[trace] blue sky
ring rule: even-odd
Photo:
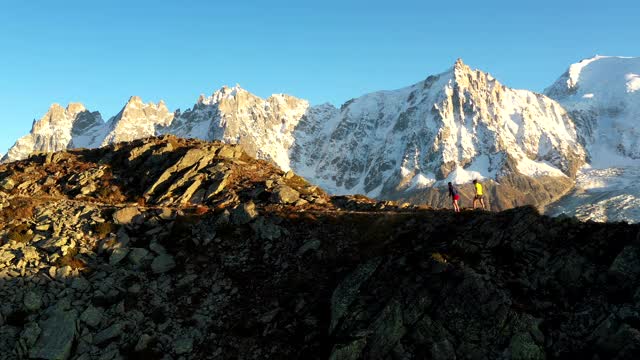
[[[241,1],[229,2],[207,1],[20,1],[0,0],[0,121],[3,131],[0,141],[0,152],[4,152],[19,137],[29,132],[33,118],[41,117],[52,103],[83,102],[88,109],[101,112],[105,120],[117,113],[131,95],[139,95],[146,101],[165,100],[170,109],[192,107],[200,93],[210,94],[223,85],[239,85],[262,97],[275,93],[286,93],[308,99],[315,104],[329,102],[337,104],[371,91],[399,88],[446,70],[460,57],[472,67],[488,71],[507,86],[541,91],[561,75],[571,63],[596,54],[640,56],[640,6],[637,1],[588,2],[584,1],[400,1]]]

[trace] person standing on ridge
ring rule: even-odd
[[[486,209],[483,197],[483,188],[481,184],[476,180],[473,180],[473,182],[476,192],[475,191],[475,196],[473,202],[473,208],[475,209],[477,208],[477,204],[480,203],[482,207],[483,210],[487,210]]]
[[[459,194],[458,189],[449,182],[448,185],[449,195],[452,199],[454,210],[456,212],[460,212],[460,209],[458,203],[460,197]]]

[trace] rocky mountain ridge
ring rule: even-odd
[[[238,359],[286,358],[315,359],[407,359],[430,358],[552,359],[588,357],[630,359],[640,356],[640,229],[639,225],[583,223],[571,218],[548,218],[529,206],[500,212],[434,210],[352,196],[330,196],[292,172],[285,172],[266,161],[253,159],[238,146],[165,136],[88,149],[36,154],[25,160],[0,165],[0,352],[6,359]]]
[[[448,201],[444,187],[448,181],[462,184],[463,201],[469,202],[472,190],[468,182],[477,178],[485,183],[491,207],[496,210],[529,204],[542,208],[570,193],[575,184],[575,176],[588,159],[593,162],[595,150],[585,151],[584,146],[593,147],[589,135],[610,107],[599,110],[583,110],[585,95],[566,97],[575,90],[580,77],[580,87],[586,90],[587,75],[578,76],[577,65],[545,92],[563,105],[541,94],[507,88],[487,73],[471,69],[460,60],[449,70],[403,89],[373,93],[348,101],[338,109],[331,105],[311,106],[307,101],[286,95],[274,95],[264,100],[237,86],[222,88],[209,97],[201,96],[191,110],[171,114],[164,104],[145,104],[134,96],[121,112],[105,124],[101,130],[91,127],[87,135],[59,139],[37,129],[17,143],[5,157],[5,161],[24,157],[34,149],[48,151],[79,146],[91,147],[159,134],[174,134],[182,137],[240,143],[250,155],[272,161],[286,171],[291,169],[333,194],[361,193],[373,197],[444,206]],[[628,154],[633,154],[635,131],[632,125],[611,131]],[[631,103],[636,93],[633,72],[626,81]],[[607,126],[600,126],[601,137],[609,133]],[[596,64],[607,59],[596,58],[585,62]]]

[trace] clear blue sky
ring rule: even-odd
[[[472,67],[489,72],[508,86],[541,91],[563,73],[571,63],[596,54],[640,56],[640,6],[637,1],[420,1],[234,1],[113,1],[22,1],[0,0],[0,120],[3,131],[0,137],[0,152],[4,152],[18,137],[28,133],[33,119],[41,117],[52,103],[82,102],[92,111],[99,110],[106,120],[117,113],[131,95],[139,95],[146,101],[165,100],[170,109],[192,107],[200,93],[210,94],[220,86],[237,84],[260,96],[285,93],[308,99],[314,104],[329,102],[337,104],[371,91],[399,88],[446,70],[460,57]]]

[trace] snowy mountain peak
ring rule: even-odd
[[[604,56],[596,55],[595,57],[584,59],[577,63],[570,65],[569,69],[550,87],[545,89],[545,93],[552,95],[557,98],[570,96],[576,94],[580,88],[584,88],[594,90],[600,90],[600,93],[587,93],[581,90],[581,95],[587,99],[598,97],[603,98],[616,98],[628,92],[635,92],[640,86],[640,80],[638,80],[638,68],[640,65],[640,58],[616,56]]]
[[[159,128],[169,126],[173,120],[174,114],[170,112],[162,100],[157,104],[150,102],[145,104],[139,96],[131,96],[121,111],[109,120],[106,125],[108,133],[101,143],[103,145],[124,141],[129,141],[141,138],[153,136],[157,134]]]
[[[32,132],[39,133],[55,131],[58,128],[70,128],[79,113],[86,111],[84,105],[77,103],[69,103],[66,108],[57,103],[53,103],[50,107],[45,115],[38,121],[34,121],[32,128]]]
[[[640,126],[637,121],[640,117],[640,70],[640,57],[596,56],[571,65],[567,71],[551,86],[544,91],[546,95],[558,101],[569,111],[579,130],[580,139],[589,152],[593,166],[604,167],[640,160]]]
[[[236,86],[230,87],[225,85],[220,88],[214,92],[209,100],[209,104],[216,103],[224,99],[233,98],[240,94],[248,94],[249,92],[241,88],[239,84],[234,85]]]
[[[521,186],[514,179],[519,176],[526,178],[523,182],[537,181],[541,187],[555,190],[541,193],[541,203],[557,196],[571,186],[571,178],[584,163],[585,153],[578,143],[575,126],[559,104],[545,96],[522,90],[513,90],[501,84],[488,74],[471,68],[459,59],[449,71],[428,77],[425,81],[394,91],[381,91],[350,100],[337,111],[326,108],[313,107],[306,113],[295,134],[296,142],[292,149],[293,169],[334,193],[363,193],[373,197],[398,198],[412,192],[419,201],[424,201],[425,191],[451,182],[465,184],[476,178],[500,182],[504,193]],[[514,190],[514,194],[502,198],[504,207],[522,200],[513,200],[523,195]],[[547,180],[556,185],[543,185]]]
[[[471,69],[463,62],[462,58],[457,58],[456,62],[454,64],[453,69],[456,70],[464,70]]]
[[[85,134],[80,137],[90,136],[97,128],[101,128],[104,124],[98,112],[93,113],[88,111],[82,103],[69,103],[65,109],[59,104],[53,103],[42,118],[34,122],[30,133],[16,141],[16,142],[2,159],[4,161],[10,161],[22,159],[26,157],[31,153],[35,151],[57,151],[65,149],[69,147],[83,147],[87,145],[81,140],[74,142],[73,139],[76,134]]]
[[[85,106],[81,103],[69,103],[66,108],[66,112],[67,111],[71,113],[78,113],[86,110]]]

